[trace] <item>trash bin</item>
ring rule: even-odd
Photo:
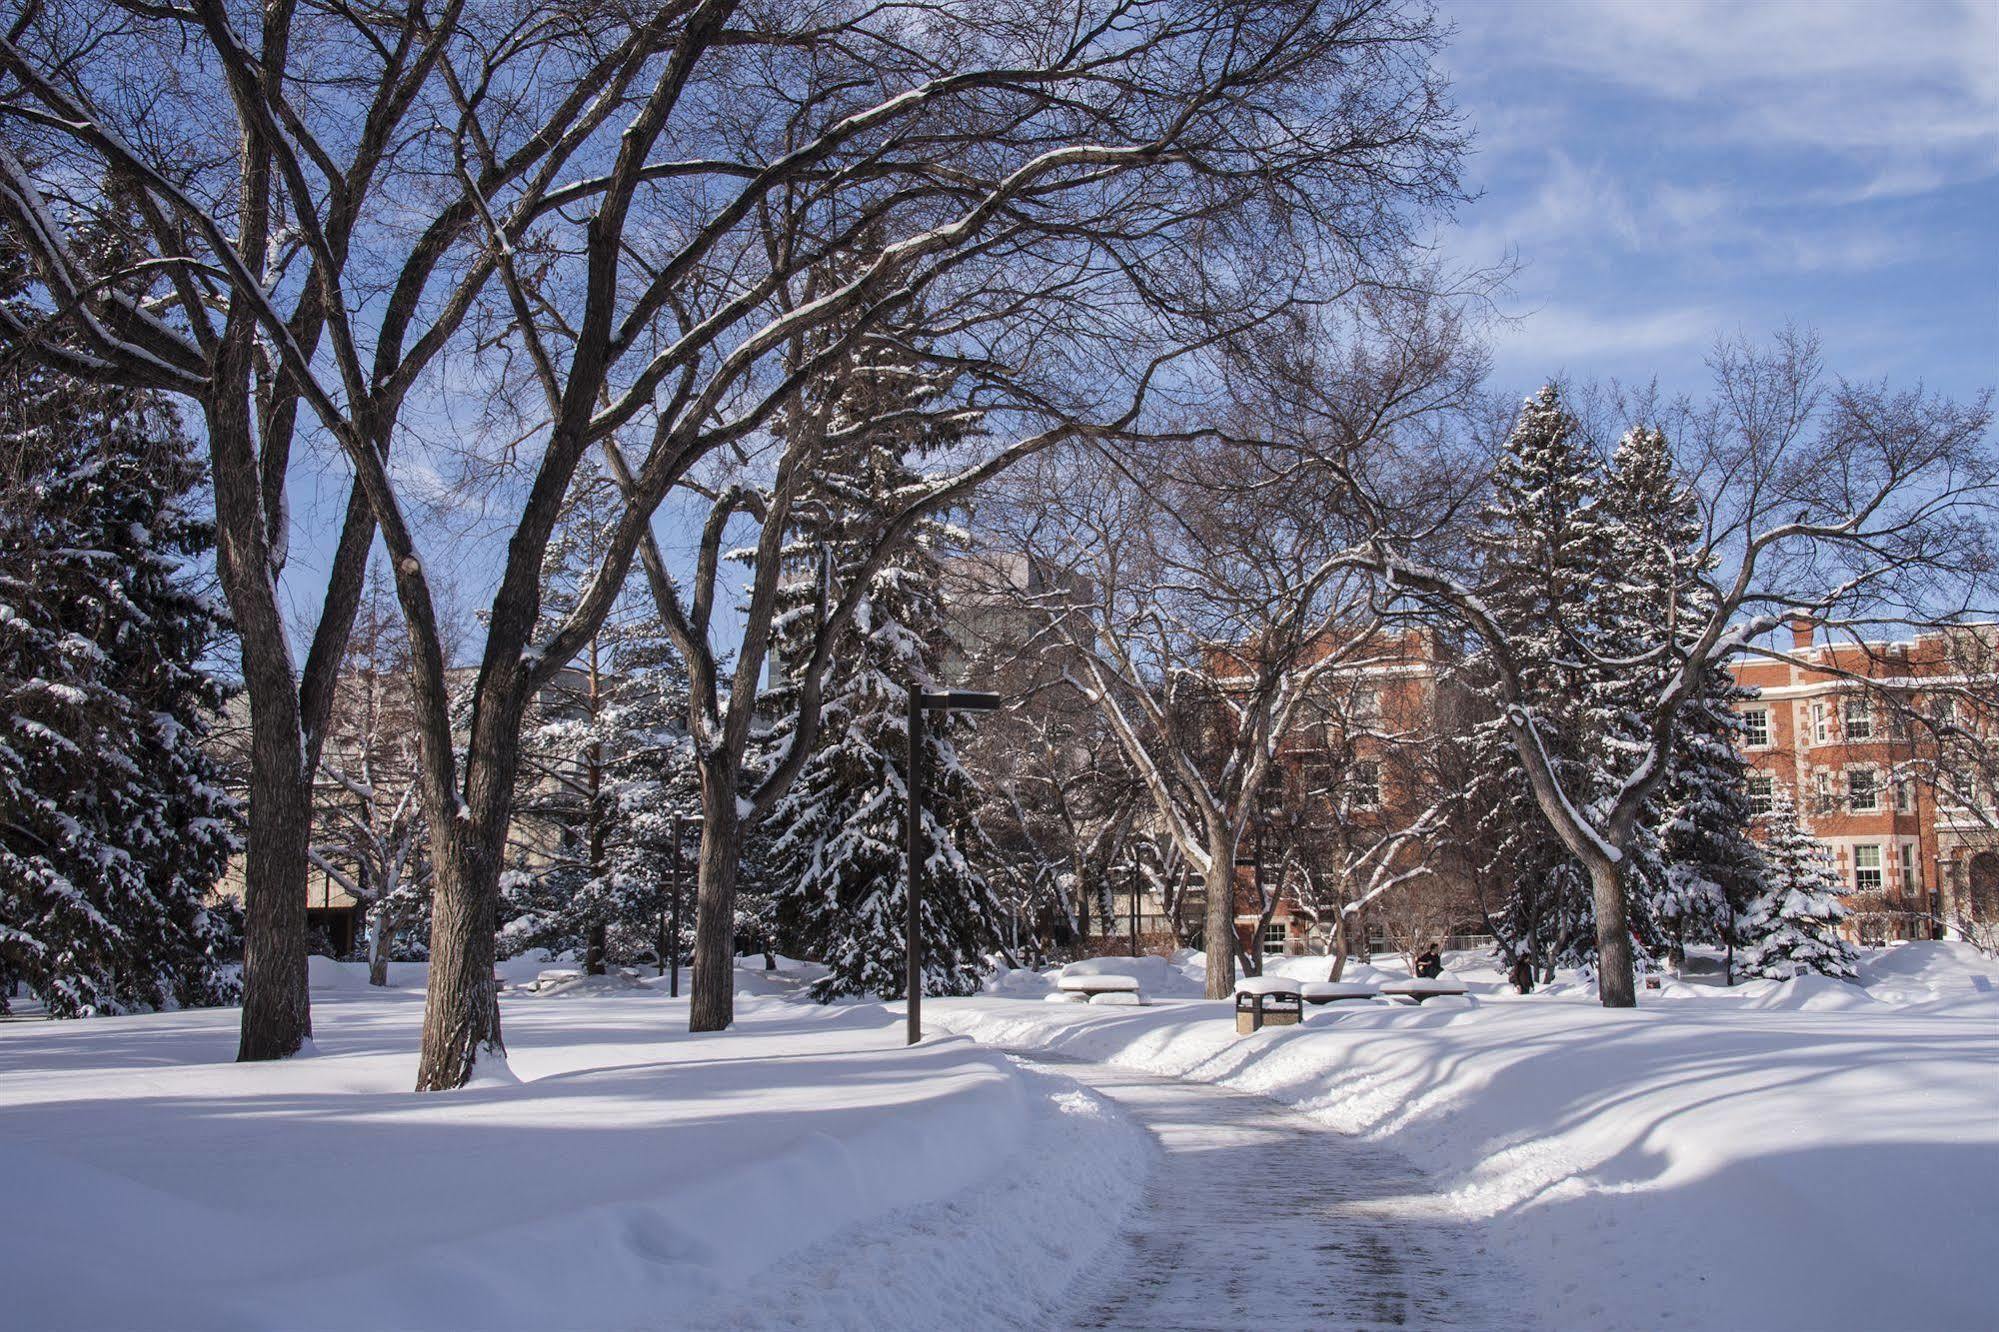
[[[1273,977],[1251,977],[1238,984],[1235,998],[1237,1031],[1240,1036],[1250,1034],[1266,1026],[1297,1025],[1302,1019],[1302,998],[1295,982]]]

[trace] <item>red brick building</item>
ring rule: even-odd
[[[1919,636],[1912,642],[1815,645],[1809,625],[1794,628],[1792,654],[1811,664],[1743,658],[1735,668],[1736,679],[1760,692],[1738,708],[1746,723],[1743,747],[1752,767],[1751,798],[1764,809],[1781,782],[1816,837],[1831,848],[1861,934],[1881,938],[1928,938],[1959,914],[1987,915],[1999,902],[1999,841],[1991,835],[1990,806],[1994,793],[1973,768],[1956,769],[1938,752],[1932,728],[1908,721],[1907,711],[1948,717],[1979,736],[1993,721],[1983,707],[1962,708],[1965,698],[1992,697],[1999,677],[1965,663],[1986,663],[1998,632],[1990,624]]]

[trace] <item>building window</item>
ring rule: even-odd
[[[1774,778],[1768,774],[1752,773],[1747,776],[1747,789],[1751,816],[1767,815],[1771,812],[1774,802]]]
[[[1379,765],[1372,761],[1360,761],[1353,765],[1350,784],[1352,804],[1355,809],[1373,809],[1379,807],[1381,800]]]
[[[1353,691],[1350,707],[1352,723],[1358,728],[1367,728],[1376,725],[1380,719],[1380,698],[1378,689],[1369,685],[1360,685]]]
[[[1830,724],[1827,705],[1821,702],[1812,704],[1810,712],[1811,722],[1811,732],[1813,743],[1821,745],[1828,743],[1830,739]]]
[[[1930,715],[1937,729],[1946,730],[1954,724],[1955,718],[1954,698],[1948,695],[1938,695],[1930,699]]]
[[[1895,784],[1896,796],[1896,805],[1898,812],[1907,814],[1915,812],[1917,804],[1916,784],[1914,778],[1907,776],[1898,778]]]
[[[1865,698],[1847,700],[1844,708],[1845,738],[1849,741],[1866,740],[1872,738],[1872,722],[1871,701]]]
[[[1846,775],[1848,806],[1852,812],[1873,812],[1879,808],[1879,795],[1876,771],[1871,768],[1850,769]]]
[[[1958,808],[1973,808],[1975,804],[1972,775],[1967,770],[1953,769],[1940,772],[1939,803]]]
[[[1288,926],[1284,923],[1274,922],[1265,926],[1263,933],[1263,952],[1284,952],[1288,935]]]
[[[1753,708],[1745,710],[1742,714],[1744,726],[1744,745],[1753,748],[1762,748],[1770,745],[1770,732],[1767,708]]]
[[[1881,846],[1868,844],[1854,846],[1854,886],[1856,893],[1879,893],[1882,888]]]
[[[1901,870],[1901,890],[1920,899],[1922,891],[1922,883],[1919,864],[1919,846],[1912,842],[1903,842],[1900,848]]]
[[[1835,805],[1830,773],[1821,771],[1813,774],[1813,807],[1815,813],[1826,813],[1832,811]]]

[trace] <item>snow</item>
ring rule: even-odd
[[[1096,1098],[957,1037],[904,1048],[899,1011],[875,1004],[827,1007],[740,992],[734,1029],[689,1037],[685,1008],[652,979],[620,994],[571,993],[554,1003],[507,988],[501,1001],[509,1058],[473,1089],[414,1095],[422,967],[395,967],[396,989],[368,989],[363,966],[314,964],[315,1056],[272,1064],[234,1064],[236,1011],[215,1009],[68,1023],[0,1023],[0,1163],[17,1223],[0,1257],[9,1324],[42,1328],[414,1326],[525,1328],[656,1325],[721,1326],[915,1327],[952,1324],[969,1296],[1030,1322],[1100,1256],[1145,1185],[1150,1150],[1144,1134]],[[738,972],[747,987],[804,983],[798,968],[766,976],[759,967]],[[548,968],[545,958],[501,964],[519,980]]]
[[[1117,992],[1136,993],[1140,991],[1140,984],[1136,977],[1116,974],[1072,974],[1065,971],[1055,982],[1060,991],[1093,994]]]
[[[1604,1010],[1574,974],[1529,996],[1517,996],[1494,968],[1458,954],[1446,964],[1476,997],[1412,1005],[1340,1004],[1308,1009],[1303,1024],[1238,1040],[1228,1003],[1157,1000],[1142,1010],[1109,1013],[987,996],[926,1004],[929,1024],[998,1043],[1261,1093],[1296,1107],[1331,1127],[1392,1147],[1433,1178],[1456,1217],[1529,1282],[1537,1326],[1628,1329],[1682,1326],[1840,1329],[1989,1327],[1999,1293],[1990,1200],[1999,1195],[1999,964],[1957,944],[1913,943],[1861,953],[1860,984],[1815,977],[1725,987],[1668,980],[1633,1010]],[[1271,959],[1268,970],[1326,975],[1326,959]],[[1349,964],[1348,976],[1390,978],[1397,971],[1386,959],[1377,968]]]
[[[1299,991],[1299,982],[1281,974],[1239,978],[1235,986],[1235,993],[1253,995],[1294,994]]]

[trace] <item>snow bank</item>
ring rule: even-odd
[[[903,1047],[899,1015],[875,1004],[831,1007],[742,998],[732,1031],[690,1038],[684,1004],[575,993],[559,1003],[504,998],[508,1078],[447,1095],[412,1095],[421,991],[348,991],[336,972],[315,1003],[316,1059],[235,1065],[234,1011],[0,1026],[0,1164],[18,1220],[0,1261],[10,1323],[29,1327],[194,1326],[226,1328],[639,1326],[701,1309],[692,1326],[757,1326],[804,1269],[839,1278],[816,1295],[852,1310],[815,1326],[854,1326],[943,1324],[948,1290],[1003,1290],[1021,1310],[1054,1298],[1110,1239],[1144,1181],[1141,1132],[960,1038]],[[928,1216],[982,1232],[949,1282],[915,1280],[888,1237],[906,1216]],[[1026,1199],[1024,1181],[1055,1194],[1061,1178],[1089,1181],[1093,1197]],[[1063,1228],[1044,1240],[1040,1213]],[[929,1261],[942,1263],[942,1221]]]
[[[1958,997],[1906,1008],[1837,982],[1685,989],[1701,996],[1605,1011],[1586,993],[1522,996],[1473,984],[1479,1004],[1437,999],[1419,1006],[1352,1003],[1307,1010],[1304,1024],[1237,1038],[1228,1003],[1174,1002],[1120,1012],[984,998],[933,1002],[931,1021],[1000,1045],[1044,1049],[1271,1095],[1346,1131],[1390,1141],[1449,1190],[1449,1201],[1534,1283],[1544,1326],[1634,1329],[1679,1326],[1840,1329],[1988,1327],[1999,1300],[1990,1200],[1999,1195],[1999,993],[1983,963],[1949,952],[1896,956],[1870,956],[1862,975]]]

